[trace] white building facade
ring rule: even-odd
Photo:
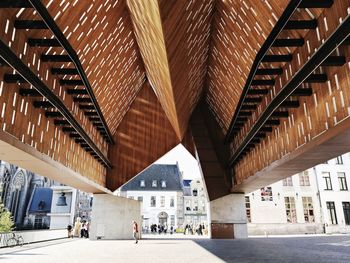
[[[141,203],[141,212],[143,220],[142,225],[143,230],[148,232],[153,224],[164,226],[169,229],[172,225],[175,229],[182,225],[184,220],[183,209],[183,194],[181,174],[177,165],[167,165],[153,164],[131,180],[120,189],[120,195],[126,197],[143,202]]]
[[[208,225],[207,211],[208,203],[207,196],[204,189],[203,185],[203,181],[199,179],[193,180],[183,180],[184,190],[184,223],[195,226],[199,224],[203,224]]]
[[[350,154],[348,153],[293,176],[251,193],[246,196],[246,206],[248,222],[248,231],[250,235],[261,234],[284,234],[339,233],[350,233],[350,195],[348,182],[350,182]]]

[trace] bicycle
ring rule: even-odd
[[[14,233],[9,233],[12,235],[7,241],[7,246],[12,248],[13,247],[17,245],[21,246],[22,247],[24,243],[24,240],[22,236],[21,235],[17,235]]]

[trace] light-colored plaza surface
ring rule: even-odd
[[[210,262],[258,263],[262,262],[275,263],[350,263],[350,235],[327,236],[323,235],[309,236],[257,238],[252,238],[237,240],[213,240],[196,236],[172,235],[153,235],[154,239],[149,239],[150,235],[146,235],[137,245],[131,240],[105,240],[91,241],[86,239],[60,240],[27,245],[21,248],[10,248],[0,249],[0,262],[13,263],[89,263],[106,263],[125,262],[129,263],[140,262],[154,263],[161,262],[197,262],[201,263]]]
[[[214,255],[191,240],[181,239],[166,239],[164,235],[160,235],[159,239],[140,240],[138,244],[134,244],[134,240],[104,240],[92,241],[85,239],[74,239],[70,242],[48,242],[28,245],[21,248],[7,248],[0,252],[0,262],[13,263],[68,263],[107,263],[126,262],[130,263],[137,262],[146,262],[150,263],[157,262],[224,262]],[[1,254],[5,251],[10,254]],[[170,238],[172,236],[166,235]]]

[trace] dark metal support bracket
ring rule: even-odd
[[[67,109],[65,105],[40,79],[36,74],[31,71],[29,67],[28,68],[7,45],[0,39],[0,56],[9,65],[29,83],[44,97],[54,106],[71,125],[74,129],[86,142],[94,151],[104,163],[107,167],[112,168],[110,161],[104,155],[81,126],[76,120],[69,110]]]
[[[105,120],[97,101],[87,77],[83,68],[81,64],[78,56],[62,32],[40,0],[28,0],[41,17],[47,26],[52,32],[56,38],[58,40],[69,56],[74,64],[86,88],[97,113],[102,122],[104,128],[106,132],[108,139],[110,143],[114,144],[113,136],[112,135]]]
[[[252,82],[260,63],[274,42],[295,11],[303,0],[291,0],[269,35],[266,40],[257,54],[250,71],[245,85],[244,87],[233,117],[229,126],[229,128],[224,141],[225,143],[229,143],[231,140],[234,130],[233,130],[239,114],[243,105],[244,100],[247,95]]]
[[[229,161],[230,168],[235,162],[253,138],[263,126],[268,119],[283,102],[290,96],[309,75],[325,61],[330,54],[350,35],[350,15],[348,15],[332,34],[318,49],[304,65],[289,81],[280,92],[276,95],[268,106],[264,110],[260,115],[255,123],[248,133],[245,138],[241,144],[232,156]]]

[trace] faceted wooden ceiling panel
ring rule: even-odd
[[[114,169],[108,171],[107,178],[107,188],[114,190],[122,185],[180,143],[163,109],[149,84],[144,84],[118,128],[116,134],[114,135],[115,145],[110,147],[109,156]]]
[[[96,1],[70,0],[62,1],[42,0],[46,7],[77,53],[84,68],[107,123],[112,133],[116,131],[117,127],[134,99],[144,80],[144,70],[134,35],[130,18],[127,7],[124,0],[115,1],[115,0]]]
[[[148,1],[128,0],[128,4],[132,17],[137,39],[145,65],[148,76],[152,85],[156,92],[157,96],[176,132],[179,138],[183,137],[186,130],[189,118],[200,97],[206,72],[206,68],[209,46],[210,26],[213,9],[213,0],[171,1],[156,0]]]
[[[248,0],[244,1],[226,0],[216,2],[216,12],[213,19],[213,31],[211,39],[211,48],[209,60],[208,76],[207,80],[208,90],[206,96],[206,100],[210,108],[221,128],[226,132],[240,97],[248,75],[256,55],[262,45],[278,19],[283,12],[289,1],[285,0],[275,1],[264,1]]]

